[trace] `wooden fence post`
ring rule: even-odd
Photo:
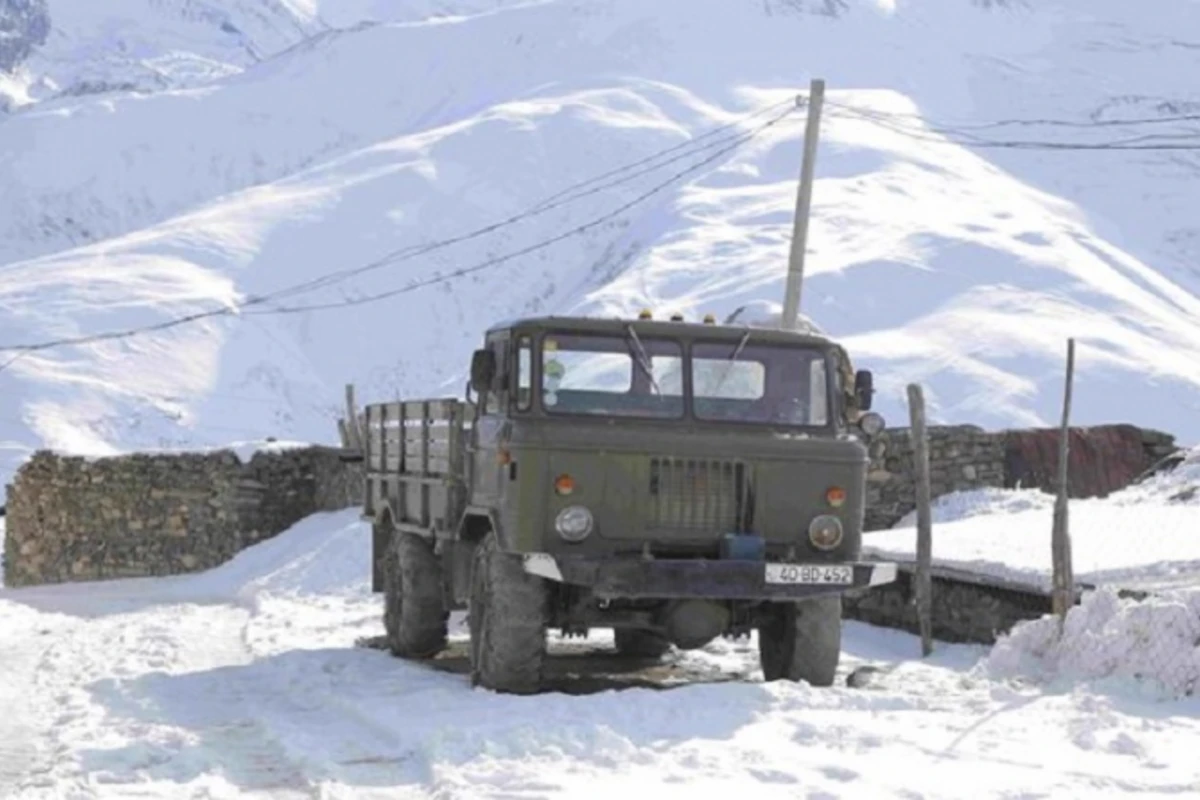
[[[916,483],[917,515],[917,537],[915,581],[915,597],[923,657],[932,654],[932,594],[931,571],[932,550],[931,489],[929,456],[923,390],[919,384],[909,384],[907,390],[909,403]]]
[[[353,384],[345,384],[347,417],[345,421],[350,449],[362,450],[364,445],[362,428],[360,424],[360,418],[355,399],[355,388]]]
[[[1052,536],[1052,560],[1053,576],[1052,605],[1053,611],[1059,618],[1059,630],[1061,634],[1067,613],[1074,603],[1074,585],[1072,559],[1068,520],[1069,486],[1069,420],[1073,385],[1075,342],[1071,337],[1068,343],[1063,409],[1060,433],[1057,491],[1054,509]]]

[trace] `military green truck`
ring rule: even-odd
[[[368,404],[361,419],[365,465],[364,517],[373,523],[373,590],[384,594],[386,639],[395,656],[428,659],[446,648],[449,612],[468,608],[472,683],[498,691],[526,694],[540,690],[549,629],[580,636],[595,628],[612,628],[619,652],[652,660],[670,648],[699,648],[719,637],[757,633],[764,677],[831,685],[840,657],[842,593],[895,580],[896,565],[860,559],[869,440],[884,424],[869,408],[873,389],[869,371],[853,372],[844,349],[824,337],[789,331],[648,317],[634,320],[558,317],[530,318],[493,326],[473,356],[466,398]]]

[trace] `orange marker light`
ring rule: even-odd
[[[846,500],[846,493],[844,489],[840,487],[830,487],[826,493],[826,499],[829,505],[836,507],[842,506]]]
[[[569,495],[574,491],[575,485],[574,479],[569,474],[564,474],[557,477],[555,481],[555,490],[558,495]]]

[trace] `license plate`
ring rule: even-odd
[[[765,582],[772,584],[853,584],[853,567],[842,565],[810,565],[769,563],[765,567]]]

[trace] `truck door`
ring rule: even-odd
[[[493,507],[499,504],[503,476],[507,468],[500,460],[501,445],[506,438],[508,424],[507,413],[510,381],[506,377],[502,389],[487,392],[478,398],[479,415],[474,425],[475,433],[475,448],[472,454],[474,483],[472,494],[472,504]],[[484,345],[495,353],[499,373],[508,377],[511,371],[508,356],[508,338],[507,332],[491,335]]]

